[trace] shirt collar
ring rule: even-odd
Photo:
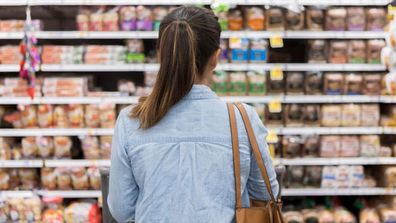
[[[183,98],[189,100],[200,99],[210,99],[217,98],[217,95],[207,86],[206,85],[194,84],[192,88],[188,94]]]

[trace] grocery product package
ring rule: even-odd
[[[309,7],[305,10],[306,12],[306,22],[308,30],[323,30],[325,21],[325,13],[323,9],[316,7],[312,6],[314,7]]]
[[[267,10],[266,11],[266,22],[267,22],[266,26],[267,30],[274,31],[281,31],[285,30],[286,23],[282,8],[272,7]]]
[[[326,30],[337,31],[341,31],[345,30],[346,26],[346,22],[347,12],[346,8],[340,7],[334,7],[328,9],[326,15]]]
[[[285,14],[286,20],[286,24],[287,30],[300,30],[304,29],[304,15],[305,15],[303,11],[295,12],[297,11],[288,10],[287,11]]]
[[[245,10],[246,18],[246,27],[251,30],[257,31],[258,30],[264,30],[265,26],[265,16],[264,9],[260,7],[252,6],[254,7],[250,7]]]
[[[264,72],[259,72],[249,71],[248,73],[247,71],[248,85],[248,95],[257,95],[262,96],[266,94],[266,73]]]

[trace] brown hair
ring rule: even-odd
[[[159,33],[159,38],[157,42],[157,50],[159,54],[160,67],[155,85],[152,92],[149,96],[140,98],[138,103],[132,110],[131,117],[140,119],[140,127],[144,129],[150,128],[157,123],[164,117],[171,107],[183,98],[191,89],[194,83],[197,78],[202,78],[206,66],[210,58],[219,47],[221,29],[216,17],[212,11],[204,8],[183,6],[177,8],[165,17],[160,26]]]

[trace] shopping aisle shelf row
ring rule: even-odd
[[[261,103],[268,103],[274,101],[278,101],[282,103],[396,103],[396,96],[369,96],[365,95],[343,96],[319,95],[287,95],[285,96],[220,96],[221,99],[227,102]],[[105,103],[120,104],[137,104],[139,97],[137,96],[121,96],[119,97],[37,97],[33,99],[26,97],[0,97],[0,105],[23,104],[101,104]]]
[[[379,31],[310,31],[305,31],[223,31],[221,35],[222,38],[230,38],[234,37],[245,38],[270,38],[274,36],[280,36],[285,39],[382,39],[386,38],[387,33]],[[154,39],[158,38],[158,31],[111,31],[113,32],[105,31],[36,31],[34,34],[36,38],[41,39]],[[23,32],[0,32],[0,39],[21,39],[23,36]]]
[[[62,0],[0,0],[0,5],[5,6],[38,5],[168,5],[191,4],[210,4],[218,2],[223,3],[233,4],[250,5],[286,5],[290,4],[311,5],[324,5],[322,6],[331,5],[384,5],[388,4],[391,0],[351,0],[347,1],[341,0],[170,0],[166,1],[162,0],[136,0],[132,1],[128,0]]]
[[[287,64],[283,63],[278,64],[272,63],[224,63],[218,65],[217,70],[232,71],[248,71],[252,70],[263,71],[268,71],[276,67],[280,68],[284,71],[363,71],[367,72],[372,71],[386,71],[386,66],[379,64],[327,64],[291,63]],[[153,63],[149,63],[147,64],[44,64],[40,66],[39,70],[43,72],[154,72],[159,70],[159,64]],[[13,64],[0,64],[0,72],[19,72],[19,65]]]
[[[301,196],[371,196],[392,195],[396,195],[396,188],[283,188],[282,191],[282,196],[287,197],[294,196],[292,197]],[[50,197],[54,197],[57,196],[67,198],[97,198],[101,197],[101,191],[97,190],[76,190],[62,191],[58,190],[52,191],[40,190],[35,191],[0,191],[0,198],[25,197],[31,197],[35,195]]]
[[[282,135],[360,135],[383,134],[387,134],[392,135],[396,134],[396,127],[306,127],[302,126],[300,127],[289,127],[269,128],[276,132],[277,134]],[[70,128],[64,129],[60,128],[22,129],[11,129],[0,129],[0,137],[16,137],[39,136],[74,136],[95,135],[99,136],[106,135],[112,135],[114,130],[111,128]]]

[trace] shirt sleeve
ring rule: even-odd
[[[268,132],[264,126],[257,113],[253,108],[245,106],[250,113],[249,117],[250,117],[254,133],[256,137],[259,148],[266,168],[275,199],[278,194],[279,190],[279,185],[277,180],[276,175],[269,152],[268,146],[266,141],[266,137]],[[252,151],[251,163],[251,167],[249,176],[247,184],[247,188],[250,196],[254,199],[261,200],[270,200],[270,196],[265,185],[264,181],[256,161],[256,157],[254,156]]]
[[[120,223],[132,221],[135,217],[135,211],[137,196],[138,198],[139,189],[135,181],[133,174],[130,160],[127,153],[127,146],[126,136],[127,132],[125,128],[125,120],[127,115],[124,110],[120,114],[117,120],[112,143],[111,163],[109,185],[109,193],[107,201],[108,203],[109,209],[113,217]]]

